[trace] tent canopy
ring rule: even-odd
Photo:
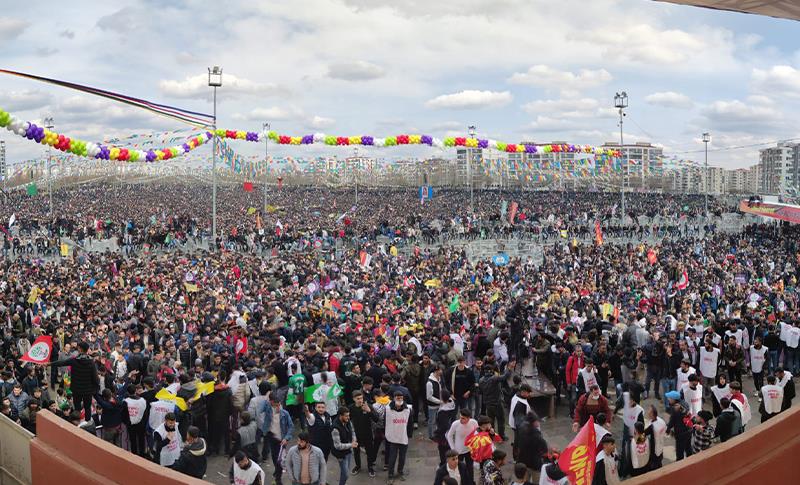
[[[655,0],[657,1],[696,6],[720,10],[724,10],[755,14],[787,19],[800,20],[800,2],[793,0]]]

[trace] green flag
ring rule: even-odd
[[[452,300],[449,306],[449,311],[452,313],[457,312],[460,308],[459,296],[455,296]]]
[[[324,402],[324,395],[320,392],[321,384],[316,384],[309,387],[305,388],[304,393],[304,399],[305,403],[320,402]]]
[[[38,195],[38,189],[35,183],[31,183],[27,185],[27,195],[32,196],[34,196]]]

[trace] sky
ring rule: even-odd
[[[732,169],[756,164],[759,148],[728,148],[800,137],[795,114],[800,106],[800,24],[791,21],[641,0],[442,0],[434,2],[421,0],[173,1],[131,1],[97,2],[74,0],[70,2],[24,2],[0,14],[0,50],[3,68],[79,83],[211,114],[211,90],[207,85],[207,66],[223,67],[223,85],[218,92],[218,126],[228,129],[258,131],[266,121],[278,132],[294,136],[314,133],[385,136],[414,132],[440,137],[465,135],[468,125],[477,125],[478,136],[510,142],[563,140],[571,143],[596,145],[619,139],[618,116],[612,105],[615,92],[626,91],[630,99],[623,132],[626,141],[663,144],[667,156],[703,161],[702,132],[712,133],[708,164]],[[123,135],[185,128],[177,122],[86,94],[3,74],[0,78],[0,108],[33,123],[52,115],[58,132],[92,142]],[[10,164],[43,155],[42,146],[1,130]],[[352,148],[270,146],[270,154],[296,156],[351,155]],[[436,149],[403,148],[359,152],[384,157],[453,155]],[[263,154],[264,146],[239,141],[232,147],[244,155]]]

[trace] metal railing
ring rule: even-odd
[[[32,433],[12,421],[4,415],[0,413],[0,485],[31,485],[32,481],[30,463],[30,441],[35,437]]]

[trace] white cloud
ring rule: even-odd
[[[386,74],[384,69],[380,66],[366,61],[358,60],[353,61],[344,61],[332,63],[328,67],[328,75],[330,78],[349,81],[363,81],[377,79],[382,77]]]
[[[43,91],[35,90],[24,90],[20,91],[14,91],[4,92],[0,91],[0,107],[10,112],[33,110],[47,106],[52,100],[52,95]]]
[[[508,80],[509,83],[535,86],[551,90],[559,89],[566,94],[574,94],[586,88],[601,85],[607,83],[613,79],[612,75],[605,69],[589,70],[591,69],[582,69],[576,73],[569,71],[561,71],[546,65],[536,65],[531,67],[525,72],[518,72],[513,74]]]
[[[262,121],[266,122],[291,120],[302,116],[302,111],[294,108],[283,108],[276,106],[268,108],[256,108],[247,113],[243,114],[238,113],[233,115],[233,119],[247,121]]]
[[[227,73],[223,73],[223,85],[219,88],[217,93],[218,97],[235,97],[241,95],[279,95],[288,92],[285,88],[269,83],[259,83]],[[208,85],[208,74],[200,74],[188,77],[181,81],[173,80],[163,80],[159,82],[159,88],[165,95],[176,98],[209,99],[213,90]]]
[[[335,120],[330,118],[324,117],[318,115],[314,115],[306,120],[306,126],[312,129],[325,129],[330,127],[335,124]]]
[[[800,71],[788,65],[777,65],[767,70],[753,68],[751,78],[754,89],[758,92],[773,96],[781,96],[793,98],[800,98]]]
[[[645,97],[645,101],[649,104],[668,108],[683,109],[687,109],[693,106],[692,100],[684,94],[671,91],[665,92],[656,92]]]
[[[9,41],[16,38],[30,26],[30,23],[21,19],[6,17],[0,17],[0,40],[5,41]]]
[[[436,97],[426,102],[427,107],[435,109],[468,109],[495,108],[507,105],[512,101],[513,97],[509,91],[497,92],[491,91],[465,90],[457,93],[442,95]]]
[[[783,128],[784,116],[775,106],[763,105],[756,105],[738,100],[718,100],[703,108],[702,113],[710,124],[712,129],[747,133],[759,132],[774,133]]]
[[[604,59],[622,63],[629,62],[647,64],[673,65],[683,63],[699,55],[727,45],[732,39],[732,33],[725,31],[708,31],[705,35],[692,33],[676,29],[659,29],[646,23],[629,24],[619,23],[618,28],[610,29],[604,27],[584,32],[572,34],[587,42],[603,49]]]
[[[527,103],[521,107],[528,113],[555,113],[581,111],[592,110],[599,108],[599,103],[596,99],[588,98],[577,99],[577,98],[568,99],[546,100],[538,100]]]

